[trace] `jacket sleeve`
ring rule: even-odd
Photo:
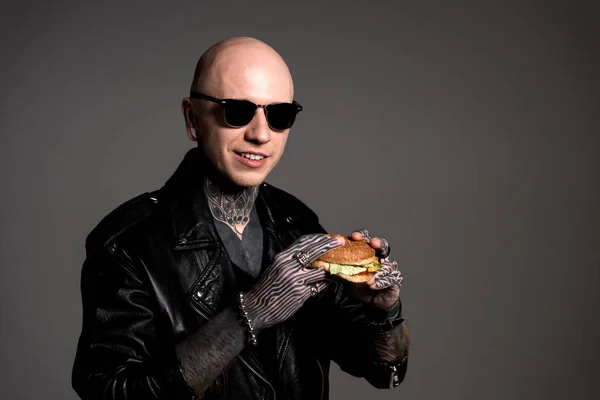
[[[125,255],[118,256],[114,248],[105,248],[93,254],[88,253],[82,268],[81,279],[81,290],[83,311],[81,331],[72,372],[72,386],[82,400],[180,399],[192,399],[193,395],[183,377],[174,349],[167,338],[162,337],[155,320],[156,305],[149,293],[142,276],[128,262]]]
[[[365,305],[345,294],[343,288],[343,284],[334,283],[316,303],[313,325],[318,332],[313,332],[313,336],[323,338],[315,343],[319,346],[318,353],[336,363],[341,370],[355,377],[363,378],[376,388],[385,389],[392,388],[392,383],[394,379],[398,381],[396,385],[402,382],[405,376],[407,367],[407,359],[393,371],[387,366],[379,364],[373,340],[376,333],[368,323],[371,310]]]

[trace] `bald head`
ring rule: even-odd
[[[197,64],[191,88],[192,91],[200,91],[216,97],[227,97],[232,98],[249,97],[268,102],[273,102],[277,101],[288,102],[293,99],[294,89],[291,74],[284,60],[272,47],[257,39],[249,37],[236,37],[221,41],[212,46],[202,55]]]

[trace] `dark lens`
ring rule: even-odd
[[[227,100],[224,106],[224,117],[227,124],[234,127],[239,127],[247,125],[251,121],[254,116],[256,110],[256,106],[252,103],[248,101],[242,100]]]
[[[295,121],[296,116],[297,112],[297,108],[295,105],[287,103],[282,103],[280,104],[272,104],[267,107],[267,115],[268,121],[270,125],[273,129],[279,130],[283,130],[288,129],[292,126]]]

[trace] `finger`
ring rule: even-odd
[[[326,289],[331,283],[330,281],[324,280],[322,281],[317,282],[314,284],[318,291],[319,292],[320,292]]]
[[[309,265],[318,258],[332,250],[342,246],[345,244],[345,239],[340,236],[333,237],[323,236],[316,238],[303,244],[296,251],[301,251],[307,254],[307,261],[304,265]]]
[[[371,238],[369,231],[365,229],[360,229],[362,230],[357,230],[352,232],[351,237],[352,239],[357,241],[359,240],[363,240],[363,239],[370,242]]]
[[[372,284],[377,280],[392,273],[394,270],[391,264],[387,263],[383,262],[385,263],[382,263],[382,268],[377,271],[372,278],[368,281],[367,280],[367,284]]]
[[[373,285],[370,287],[374,290],[381,290],[396,287],[401,288],[404,278],[401,276],[396,276],[396,272],[389,276],[385,279],[379,282],[377,282]]]
[[[379,272],[378,270],[370,280],[366,282],[366,285],[371,286],[375,283],[375,279],[377,275],[377,274],[381,273],[381,270],[379,270]]]
[[[391,260],[388,258],[381,262],[382,268],[382,269],[386,268],[391,271],[395,270],[398,271],[399,271],[398,264],[396,261]]]
[[[402,282],[404,278],[401,275],[399,271],[394,271],[388,274],[382,274],[378,277],[373,277],[373,283],[369,285],[373,290],[380,290],[388,288],[394,286],[394,285],[401,286]]]
[[[300,237],[287,249],[283,252],[278,254],[279,262],[287,264],[294,267],[298,266],[303,269],[310,265],[312,262],[323,254],[336,248],[341,246],[344,242],[343,238],[330,237],[324,234],[308,234]]]
[[[305,286],[306,290],[304,292],[304,298],[305,300],[311,297],[316,297],[319,293],[323,291],[329,286],[331,282],[323,281],[319,281],[321,282],[316,282]]]
[[[384,259],[388,257],[390,253],[390,247],[388,242],[386,239],[377,237],[372,239],[371,239],[370,243],[372,246],[376,251],[380,259]]]
[[[384,261],[381,265],[382,267],[378,270],[376,272],[374,276],[375,277],[382,275],[387,275],[393,272],[394,270],[394,268],[392,264],[389,264],[385,262]]]
[[[302,275],[303,277],[304,284],[308,285],[314,283],[323,281],[326,278],[327,274],[325,271],[318,269],[313,269],[315,270],[310,270],[306,272]]]

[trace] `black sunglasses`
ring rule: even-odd
[[[237,128],[245,126],[251,122],[256,112],[257,108],[263,108],[269,125],[273,130],[285,130],[291,128],[295,121],[297,115],[303,108],[298,102],[294,101],[291,103],[275,103],[267,105],[258,105],[247,100],[231,99],[218,99],[199,92],[191,92],[189,97],[206,100],[222,105],[225,122],[231,127]]]

